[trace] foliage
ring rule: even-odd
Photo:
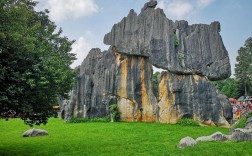
[[[78,123],[93,122],[109,122],[110,121],[109,117],[106,117],[102,118],[71,118],[68,123]]]
[[[117,106],[117,104],[111,104],[110,106],[109,104],[109,108],[111,117],[111,122],[118,121],[120,121],[120,114],[119,110]]]
[[[156,98],[157,97],[158,99],[159,93],[159,85],[158,78],[160,74],[160,72],[155,72],[152,76],[151,80],[152,82],[152,90]]]
[[[181,118],[183,119],[179,119],[176,124],[183,126],[199,126],[199,123],[196,121],[192,119],[188,118]]]
[[[224,80],[214,81],[213,83],[217,89],[219,89],[221,92],[223,94],[230,98],[238,98],[244,94],[240,93],[239,89],[239,85],[236,79],[232,78],[228,78]]]
[[[179,45],[179,40],[176,33],[176,30],[174,30],[174,43],[175,47],[178,47]]]
[[[238,55],[236,59],[237,63],[236,65],[235,63],[235,75],[238,82],[244,89],[243,90],[243,95],[247,95],[245,96],[252,94],[252,38],[250,37],[245,41],[245,45],[238,50]]]
[[[247,120],[248,118],[252,117],[252,112],[250,112],[244,116],[242,116],[242,117],[239,121],[239,123],[234,127],[237,128],[244,128],[246,126]]]
[[[61,96],[67,98],[70,88],[71,90],[75,75],[70,66],[75,58],[74,54],[70,54],[71,46],[74,41],[70,41],[67,37],[61,37],[62,30],[60,28],[57,32],[56,26],[53,22],[49,20],[48,14],[48,10],[38,12],[34,10],[36,3],[30,0],[0,0],[0,19],[1,23],[0,28],[0,96],[0,113],[1,113],[11,110],[17,111],[17,114],[38,113],[48,113],[53,105],[57,102],[57,96]]]
[[[47,120],[49,116],[47,114],[43,113],[36,114],[32,113],[28,113],[22,116],[21,117],[22,121],[23,120],[25,124],[31,126],[29,127],[33,127],[33,125],[37,125],[39,126],[41,124],[45,124],[43,125],[47,124]]]
[[[182,137],[190,136],[195,139],[198,137],[210,135],[218,131],[222,132],[224,134],[229,134],[229,129],[218,127],[210,127],[206,126],[202,127],[198,127],[174,125],[155,123],[131,123],[121,122],[109,123],[111,122],[104,123],[88,122],[84,124],[68,124],[61,120],[53,118],[50,118],[48,124],[38,128],[47,130],[50,134],[48,136],[29,138],[20,137],[22,133],[27,130],[27,126],[24,125],[20,119],[11,119],[7,122],[3,120],[0,120],[0,141],[0,155],[7,156],[21,155],[30,156],[39,155],[43,156],[66,155],[87,155],[91,156],[98,155],[108,156],[115,155],[152,155],[191,156],[207,156],[216,155],[220,156],[245,155],[251,155],[252,151],[252,142],[202,142],[198,142],[195,147],[191,148],[179,149],[176,146]]]
[[[235,126],[235,130],[237,128],[244,128],[246,124],[246,117],[242,117],[239,121],[239,123]]]

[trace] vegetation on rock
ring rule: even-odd
[[[111,119],[111,122],[118,121],[120,120],[120,114],[117,104],[111,104],[109,107]]]

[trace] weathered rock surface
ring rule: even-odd
[[[199,75],[180,75],[174,74],[167,72],[162,72],[159,84],[159,96],[158,103],[159,121],[163,123],[175,123],[180,118],[192,118],[200,121],[205,124],[210,125],[215,125],[219,126],[230,125],[222,115],[228,108],[228,111],[232,111],[232,107],[223,109],[222,103],[228,103],[228,99],[221,99],[218,95],[218,93],[214,87],[214,85],[208,81],[205,77],[197,76]],[[226,118],[232,118],[232,114],[224,113],[227,115]]]
[[[224,79],[230,75],[230,67],[228,54],[224,46],[219,33],[220,29],[220,23],[214,22],[209,25],[202,24],[190,25],[185,21],[179,21],[173,22],[166,17],[162,9],[155,9],[157,2],[152,0],[144,5],[140,14],[138,16],[133,10],[120,22],[114,25],[110,33],[106,34],[104,38],[104,43],[111,46],[108,51],[102,52],[98,49],[92,49],[81,65],[77,83],[71,94],[71,100],[64,102],[63,107],[65,113],[65,117],[103,117],[109,115],[109,110],[108,108],[110,104],[117,103],[121,114],[122,121],[158,121],[164,123],[174,123],[181,118],[192,118],[208,125],[225,126],[229,126],[228,120],[232,119],[231,107],[228,104],[227,98],[219,94],[209,80],[213,80]],[[152,65],[167,70],[161,74],[159,82],[159,97],[155,97],[152,90],[151,75],[152,77]]]
[[[237,128],[237,130],[236,128],[232,134],[231,134],[230,138],[231,140],[240,141],[252,141],[252,129],[245,129]]]
[[[29,129],[31,130],[26,130],[28,131],[24,132],[22,136],[25,137],[30,137],[41,136],[48,135],[48,132],[46,130],[36,129]]]
[[[102,53],[99,48],[93,48],[89,53],[85,59],[80,67],[80,73],[77,79],[77,83],[70,96],[71,97],[70,101],[66,102],[64,106],[65,116],[76,117],[90,118],[95,117],[103,117],[109,115],[108,105],[111,104],[116,103],[117,99],[114,95],[115,95],[115,71],[116,73],[115,64],[115,58],[113,53],[109,50]]]
[[[192,138],[187,136],[187,137],[184,138],[180,140],[179,145],[178,143],[177,147],[182,148],[189,146],[194,146],[198,143]]]
[[[130,55],[119,53],[115,48],[113,49],[116,59],[117,68],[116,79],[116,92],[115,94],[119,97],[118,106],[120,110],[121,114],[121,119],[124,121],[156,121],[156,110],[157,102],[155,97],[152,91],[151,81],[151,77],[153,72],[152,69],[152,64],[151,66],[150,61],[147,57],[141,56]]]
[[[83,62],[80,68],[80,75],[78,76],[77,87],[76,107],[77,113],[77,117],[105,117],[108,113],[108,104],[116,103],[114,96],[115,90],[115,71],[116,73],[115,64],[115,59],[113,53],[110,51],[101,52],[100,49],[92,49],[88,55]]]
[[[199,141],[225,141],[229,140],[229,137],[225,135],[220,132],[217,132],[209,136],[205,136],[199,137],[195,140],[198,142]]]
[[[228,53],[222,41],[220,34],[220,26],[219,22],[214,22],[209,25],[201,24],[188,25],[188,22],[184,21],[179,21],[173,22],[166,17],[162,9],[154,9],[156,5],[157,1],[151,1],[145,4],[140,14],[138,16],[132,9],[129,13],[128,16],[123,18],[120,22],[114,25],[110,33],[106,34],[104,38],[104,43],[116,47],[118,51],[129,54],[145,56],[151,57],[152,63],[154,65],[168,70],[173,73],[182,74],[194,74],[205,75],[211,80],[215,80],[224,79],[230,76],[231,73]]]

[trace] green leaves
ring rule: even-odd
[[[244,89],[244,95],[248,95],[252,94],[252,57],[252,38],[250,37],[245,41],[245,45],[238,50],[238,55],[236,59],[237,63],[236,65],[235,63],[235,75],[240,85],[242,85]]]
[[[110,106],[109,104],[109,108],[111,117],[111,122],[118,121],[120,120],[120,114],[117,104],[111,104]]]
[[[239,92],[239,88],[238,90],[239,85],[237,80],[233,78],[228,78],[228,79],[217,81],[215,81],[213,82],[216,88],[220,90],[222,94],[223,94],[230,98],[238,98],[243,95]]]
[[[73,83],[74,85],[75,72],[69,67],[75,58],[75,56],[69,52],[74,41],[69,40],[67,37],[62,37],[62,28],[57,33],[56,29],[57,27],[48,17],[48,11],[44,12],[37,12],[33,9],[36,3],[29,0],[10,0],[4,1],[0,0],[0,19],[1,23],[0,28],[0,87],[0,112],[8,111],[9,109],[14,110],[18,113],[33,111],[37,113],[48,112],[53,104],[55,106],[57,99],[55,98],[59,95],[66,95],[72,88]]]

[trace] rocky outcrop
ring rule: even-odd
[[[171,71],[172,73],[183,74],[195,74],[207,76],[211,80],[215,80],[224,79],[230,76],[231,73],[228,53],[222,41],[220,34],[220,22],[213,22],[209,25],[201,24],[188,25],[188,22],[184,21],[179,21],[173,22],[166,17],[162,9],[155,9],[156,1],[151,1],[145,4],[140,14],[138,16],[132,9],[129,13],[128,16],[123,18],[120,22],[114,25],[110,33],[106,34],[104,38],[104,43],[116,47],[119,52],[150,57],[153,65]]]
[[[181,118],[192,118],[208,125],[225,126],[229,126],[228,120],[232,119],[231,108],[226,97],[219,94],[210,81],[227,78],[230,74],[230,67],[228,55],[219,33],[220,29],[220,23],[214,22],[209,25],[202,24],[190,25],[185,21],[179,21],[173,22],[166,17],[162,9],[156,8],[157,2],[152,0],[145,4],[138,16],[132,9],[129,13],[122,21],[114,25],[110,33],[106,34],[104,38],[104,43],[110,45],[108,51],[102,52],[98,49],[92,49],[80,67],[80,72],[70,102],[64,107],[69,116],[84,117],[103,117],[109,115],[109,111],[108,106],[116,102],[121,113],[121,120],[126,121],[140,121],[151,122],[156,121],[164,123],[174,123]],[[159,67],[165,70],[161,75],[159,79],[159,95],[157,98],[153,93],[151,79],[153,71],[152,65]]]
[[[157,101],[152,91],[151,80],[152,73],[153,73],[151,64],[149,58],[142,56],[134,55],[130,55],[118,52],[114,47],[113,51],[115,55],[117,68],[116,79],[116,92],[115,94],[119,97],[118,106],[120,110],[121,114],[121,119],[124,121],[156,121],[156,112]]]
[[[252,141],[252,129],[246,129],[248,128],[241,129],[243,128],[238,128],[234,130],[234,132],[230,135],[230,139],[236,141]]]
[[[66,103],[66,106],[64,106],[66,113],[64,114],[68,114],[72,117],[92,118],[93,117],[103,117],[109,115],[108,104],[112,104],[117,102],[117,98],[114,96],[116,88],[115,87],[115,75],[116,71],[115,60],[114,54],[110,51],[106,51],[102,53],[99,48],[95,48],[90,51],[88,55],[85,59],[80,67],[80,73],[77,78],[77,83],[75,87],[72,92],[70,102]]]
[[[158,98],[159,121],[165,123],[175,123],[180,118],[192,118],[200,121],[205,124],[210,125],[214,125],[218,126],[229,125],[226,120],[222,115],[224,111],[221,105],[224,99],[220,99],[218,96],[218,93],[214,87],[214,85],[208,81],[205,77],[203,77],[196,75],[180,75],[174,74],[167,72],[162,72],[159,84],[159,100]],[[232,114],[227,114],[226,112],[228,118],[232,118]],[[228,103],[227,99],[224,103]],[[232,109],[230,106],[230,112]]]

